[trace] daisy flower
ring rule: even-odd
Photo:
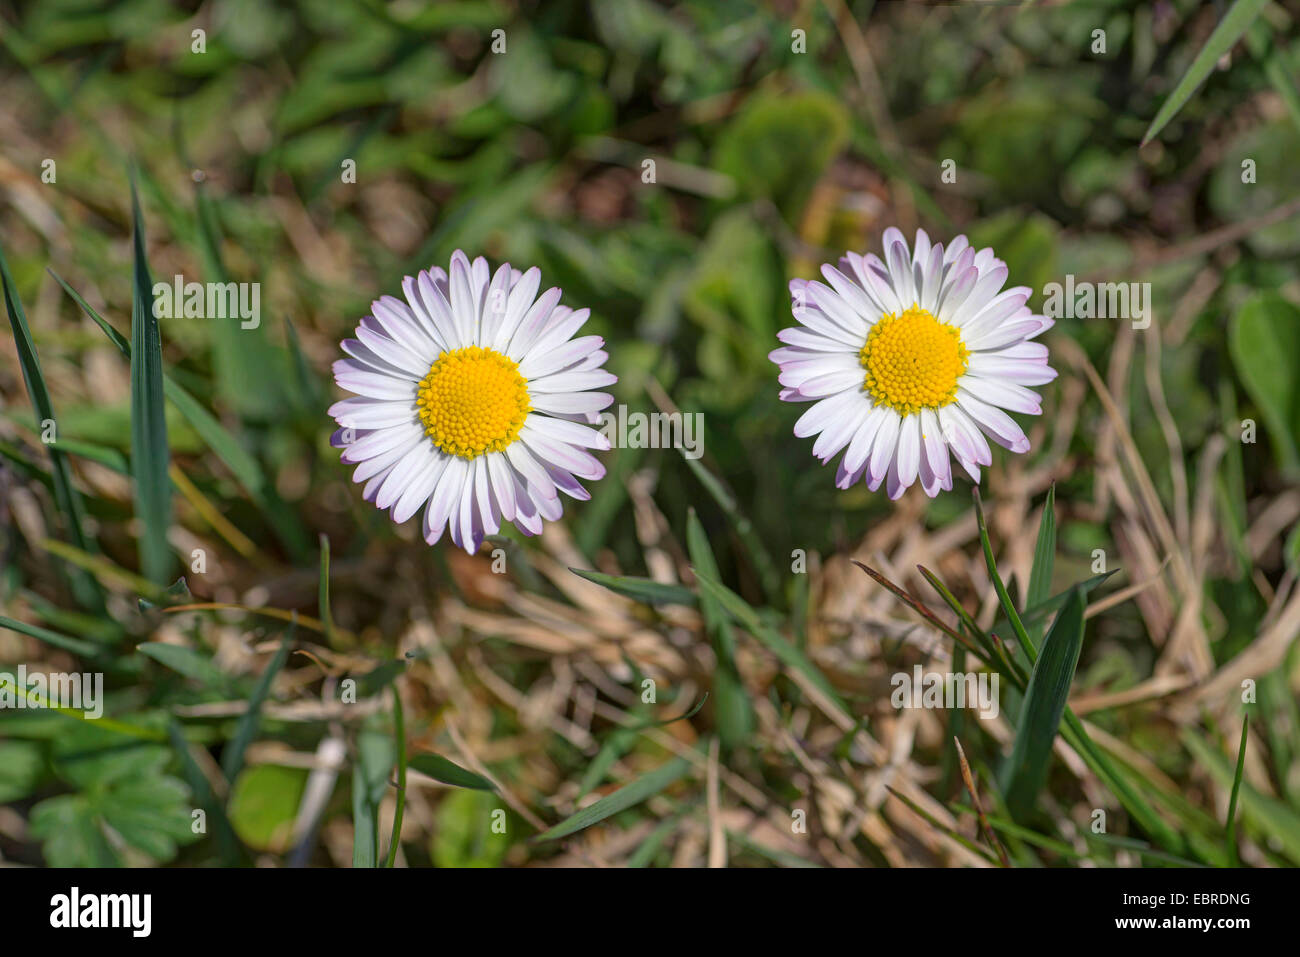
[[[362,495],[401,524],[423,509],[423,537],[431,545],[449,528],[451,540],[471,554],[506,521],[532,536],[561,515],[560,491],[580,501],[591,498],[578,479],[600,479],[606,470],[587,449],[608,450],[610,441],[591,426],[613,399],[608,393],[588,391],[616,383],[617,377],[601,368],[608,356],[598,335],[573,338],[589,317],[589,311],[560,305],[561,289],[552,287],[539,296],[540,272],[536,267],[521,273],[505,263],[492,274],[485,258],[470,260],[459,250],[452,255],[448,272],[436,267],[403,280],[404,301],[383,295],[341,348],[349,356],[334,363],[336,384],[357,396],[336,402],[328,411],[340,427],[331,438],[345,463],[357,465],[353,481],[366,483]]]
[[[1053,325],[1053,320],[1030,313],[1028,287],[1002,288],[1008,277],[1007,266],[988,248],[976,251],[963,234],[946,246],[934,243],[919,229],[912,250],[899,230],[891,227],[883,235],[884,258],[848,252],[837,267],[826,264],[821,271],[828,284],[796,278],[789,283],[797,325],[777,334],[784,346],[769,354],[780,368],[781,400],[814,403],[793,427],[797,437],[817,436],[812,452],[825,463],[844,450],[835,484],[846,489],[863,478],[874,492],[884,482],[892,500],[918,480],[929,497],[952,488],[951,456],[976,484],[993,458],[986,437],[1018,454],[1029,450],[1028,438],[1006,411],[1041,414],[1041,397],[1029,388],[1055,379],[1046,346],[1031,340]]]

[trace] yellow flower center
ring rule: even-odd
[[[420,419],[435,445],[446,453],[470,459],[490,451],[502,451],[517,439],[531,406],[525,380],[518,371],[517,363],[492,349],[470,346],[442,352],[418,387],[417,404]]]
[[[956,401],[957,380],[967,371],[969,354],[957,327],[942,322],[929,312],[914,305],[898,315],[886,314],[872,326],[859,357],[866,374],[864,387],[878,405],[888,405],[905,416],[926,408],[936,409]]]

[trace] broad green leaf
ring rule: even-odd
[[[230,822],[239,838],[251,848],[261,851],[282,852],[288,849],[293,835],[293,828],[306,786],[308,772],[304,769],[265,764],[245,768],[233,782],[228,807]]]
[[[677,757],[571,816],[533,839],[537,841],[552,840],[568,836],[630,808],[657,794],[687,774],[691,765],[685,758]]]
[[[846,109],[836,97],[817,89],[788,94],[761,92],[748,98],[740,112],[719,133],[714,152],[714,168],[735,180],[743,197],[771,199],[791,223],[797,219],[813,187],[829,164],[847,143],[850,121]]]
[[[1232,48],[1269,0],[1237,0],[1204,44],[1185,74],[1163,104],[1144,135],[1141,146],[1152,140],[1177,113],[1215,68],[1221,57]]]
[[[42,749],[38,744],[22,741],[0,741],[0,804],[11,804],[34,792],[45,775],[45,762]]]
[[[431,857],[436,866],[444,868],[490,868],[500,865],[510,844],[508,835],[492,831],[493,813],[501,807],[500,799],[490,793],[479,790],[457,790],[447,794],[439,800],[435,814],[436,823],[430,844]]]
[[[1038,792],[1046,781],[1051,750],[1066,704],[1082,645],[1084,629],[1084,599],[1077,589],[1072,592],[1047,635],[1030,677],[1011,755],[1004,770],[1003,789],[1008,807],[1014,819],[1022,822],[1034,808]]]

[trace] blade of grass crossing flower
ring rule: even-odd
[[[1264,7],[1269,0],[1237,0],[1209,37],[1183,76],[1163,104],[1147,130],[1140,145],[1146,145],[1169,123],[1197,89],[1211,73],[1222,56],[1229,51]]]
[[[57,419],[22,304],[2,250],[0,248],[0,282],[25,384],[38,423],[44,435],[45,423],[53,423],[57,431]],[[73,483],[66,455],[54,444],[49,444],[52,486],[56,504],[62,514],[66,532],[73,545],[85,552],[94,546],[83,530],[85,514],[81,497]],[[74,569],[68,579],[79,605],[100,613],[104,611],[104,595],[97,582],[83,570]]]
[[[1231,866],[1235,867],[1239,865],[1236,835],[1237,828],[1236,821],[1236,811],[1243,774],[1249,725],[1249,716],[1243,716],[1238,755],[1227,814],[1227,845]]]
[[[1050,597],[1056,542],[1056,527],[1054,511],[1054,484],[1049,490],[1043,509],[1025,601],[1025,610],[1038,606]],[[1043,623],[1038,621],[1031,623],[1023,622],[1027,632],[1036,643],[1040,639],[1043,631]]]
[[[715,721],[722,747],[729,751],[744,744],[749,739],[754,727],[754,716],[751,703],[740,676],[735,655],[735,639],[728,616],[717,600],[709,592],[701,590],[700,605],[705,627],[717,658],[713,679]],[[688,513],[686,536],[689,556],[695,569],[717,581],[721,577],[704,529],[692,507]]]
[[[1038,793],[1046,780],[1052,748],[1065,707],[1081,649],[1084,630],[1084,599],[1077,589],[1068,599],[1048,634],[1030,677],[1012,751],[1004,771],[1003,790],[1010,813],[1014,820],[1024,821],[1033,810]]]
[[[225,748],[222,755],[222,769],[228,781],[233,783],[243,764],[245,752],[256,734],[261,718],[262,707],[269,694],[274,679],[286,662],[292,649],[296,630],[296,620],[290,625],[284,638],[267,668],[264,672],[249,699],[248,707],[238,722],[234,738]]]
[[[553,840],[571,835],[632,807],[659,793],[686,775],[691,765],[685,758],[677,757],[569,817],[564,821],[535,837],[534,841]]]
[[[171,486],[168,474],[169,452],[164,413],[161,343],[157,317],[153,314],[152,283],[148,269],[143,222],[134,176],[132,182],[133,238],[133,297],[131,331],[131,458],[136,516],[140,523],[139,553],[141,573],[153,582],[166,583],[169,579],[173,563],[167,536],[171,513]]]

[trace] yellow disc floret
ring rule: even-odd
[[[872,326],[859,357],[866,374],[864,388],[877,405],[888,405],[905,417],[926,408],[936,409],[956,401],[957,380],[967,371],[969,353],[956,326],[942,322],[929,312],[914,305],[900,314],[886,314]]]
[[[493,349],[470,346],[441,353],[418,387],[417,402],[419,417],[433,443],[445,453],[471,459],[490,451],[502,451],[517,439],[531,406],[525,380],[519,373],[517,363]]]

